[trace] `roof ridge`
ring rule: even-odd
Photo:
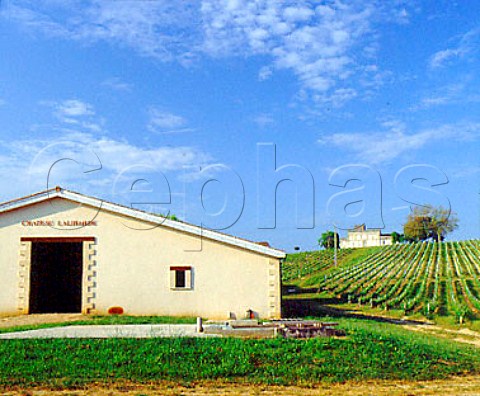
[[[157,216],[169,221],[180,223],[185,225],[201,229],[207,230],[214,233],[250,243],[261,246],[264,246],[257,242],[244,238],[233,235],[216,230],[204,227],[182,220],[176,220],[170,219],[164,215],[153,212],[149,212],[141,209],[134,208],[121,204],[107,200],[102,198],[98,198],[88,195],[74,191],[66,189],[62,189],[62,190],[70,193],[80,195],[92,199],[100,200],[109,204],[121,207],[130,210],[142,213],[149,215]],[[266,248],[279,251],[284,252],[283,250],[269,246]]]
[[[44,190],[21,197],[14,199],[2,202],[0,202],[0,208],[4,206],[6,206],[16,202],[19,202],[27,199],[32,198],[46,194],[50,192],[58,192],[59,190],[58,191],[59,187],[61,192],[63,190],[58,186],[56,186],[56,187]]]
[[[135,208],[130,207],[101,198],[99,198],[56,186],[56,187],[22,197],[12,200],[0,203],[0,211],[8,211],[9,206],[15,206],[9,210],[14,210],[22,207],[22,201],[27,201],[27,205],[29,199],[34,199],[53,192],[55,193],[53,198],[57,198],[70,199],[88,205],[88,202],[82,202],[82,198],[88,200],[93,200],[89,205],[102,207],[102,202],[112,207],[112,211],[138,219],[155,223],[154,218],[163,219],[162,224],[170,228],[196,235],[203,235],[204,231],[211,235],[210,239],[216,240],[220,242],[229,243],[246,249],[256,251],[268,255],[280,258],[281,255],[285,256],[285,251],[268,246],[261,245],[257,242],[201,226],[181,220],[176,220],[170,219],[164,215]],[[150,219],[146,218],[141,218],[142,215],[151,217]],[[250,248],[243,244],[251,244]],[[69,194],[74,196],[69,198]],[[126,213],[123,211],[128,211],[131,213]],[[206,234],[205,237],[210,238]],[[47,199],[51,198],[47,196]]]

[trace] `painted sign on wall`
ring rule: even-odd
[[[99,222],[92,220],[25,220],[21,222],[21,226],[28,227],[78,227],[97,226]]]

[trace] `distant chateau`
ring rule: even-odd
[[[348,231],[347,238],[340,238],[340,248],[356,248],[377,246],[381,246],[392,245],[392,236],[389,234],[382,234],[380,229],[373,229],[367,230],[366,225],[356,226],[354,229]]]

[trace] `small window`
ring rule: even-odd
[[[176,271],[175,272],[175,288],[184,288],[186,285],[186,274],[185,276],[186,271],[178,270]]]
[[[184,267],[170,267],[170,289],[192,289],[192,267]]]

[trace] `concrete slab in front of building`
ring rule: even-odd
[[[28,339],[79,338],[93,339],[112,338],[151,338],[174,337],[214,337],[218,335],[196,332],[196,325],[171,325],[165,324],[151,325],[145,324],[143,325],[86,325],[59,327],[24,331],[0,334],[0,339]]]

